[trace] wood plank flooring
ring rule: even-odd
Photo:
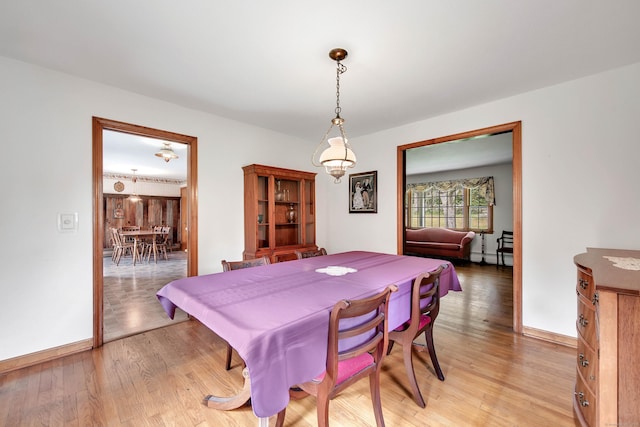
[[[411,400],[399,346],[385,359],[382,380],[382,401],[386,426],[574,426],[571,403],[575,370],[575,350],[511,333],[511,269],[472,265],[456,266],[464,292],[450,293],[442,301],[441,311],[434,328],[436,348],[446,380],[440,383],[435,376],[428,355],[414,355],[416,373],[427,407],[422,410]],[[257,426],[257,421],[249,406],[227,412],[208,409],[201,401],[206,394],[228,394],[242,385],[238,356],[231,371],[224,371],[224,342],[197,321],[187,321],[107,343],[101,348],[0,375],[0,426]],[[375,426],[367,380],[355,384],[331,402],[330,421],[332,426]],[[316,426],[314,397],[289,403],[285,426]]]

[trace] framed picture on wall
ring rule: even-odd
[[[118,205],[118,207],[114,209],[113,214],[113,218],[116,219],[123,219],[124,217],[124,211],[121,206],[122,205]]]
[[[377,213],[377,171],[368,172],[349,175],[349,213]]]

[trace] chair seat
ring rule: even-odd
[[[418,329],[421,329],[432,321],[431,317],[428,315],[421,315]],[[401,332],[405,330],[409,327],[411,323],[410,320],[409,320],[394,330],[395,331]]]
[[[373,364],[374,360],[371,354],[367,353],[364,353],[358,356],[338,362],[338,374],[336,382],[336,385],[340,384],[352,376],[356,373]],[[312,380],[315,382],[321,382],[327,372],[324,372]]]

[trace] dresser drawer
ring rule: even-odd
[[[578,293],[582,296],[589,301],[593,301],[595,291],[595,287],[592,275],[590,273],[587,269],[584,269],[580,266],[577,271],[577,283],[576,288]]]
[[[581,336],[578,336],[577,349],[577,369],[580,373],[583,379],[584,384],[588,387],[591,392],[595,394],[597,389],[598,367],[597,352],[585,342]]]
[[[597,349],[595,313],[595,307],[590,304],[585,302],[578,297],[577,313],[576,328],[579,334],[590,347],[595,350]]]
[[[574,395],[574,409],[582,425],[592,426],[596,426],[596,400],[593,393],[586,386],[582,377],[579,371],[577,371],[576,379],[576,383]]]

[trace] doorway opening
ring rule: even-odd
[[[105,265],[112,268],[105,260],[105,255],[110,249],[110,240],[106,230],[108,225],[130,225],[126,222],[140,222],[136,226],[144,224],[149,227],[164,222],[175,222],[180,229],[170,231],[169,250],[176,248],[177,253],[169,258],[176,260],[182,259],[182,267],[186,261],[186,276],[197,276],[197,138],[156,129],[95,117],[93,121],[93,177],[94,219],[94,279],[94,332],[93,347],[101,346],[105,340]],[[116,194],[111,194],[108,202],[105,197],[104,155],[105,134],[115,134],[119,135],[142,137],[174,143],[174,146],[187,149],[182,151],[186,153],[186,184],[179,197],[165,197],[159,196],[148,198],[145,204],[132,201]],[[137,275],[144,275],[145,262],[140,262],[134,267],[134,257],[131,256],[126,267],[130,269],[138,268]],[[133,171],[134,178],[128,182],[125,175],[122,180],[136,188],[141,184]],[[117,192],[124,184],[119,180],[113,185]],[[151,257],[145,266],[155,265]],[[153,323],[149,323],[147,330],[156,327]],[[169,268],[169,263],[159,268]],[[153,158],[154,152],[150,151],[149,155]],[[159,163],[163,160],[154,157]],[[107,256],[109,262],[113,261]]]
[[[522,203],[521,199],[522,189],[521,129],[521,121],[476,130],[398,146],[397,152],[397,254],[404,254],[405,229],[405,192],[407,187],[406,168],[408,151],[415,148],[461,140],[469,140],[467,144],[472,144],[479,137],[486,135],[493,135],[511,132],[512,138],[512,205],[514,241],[513,264],[513,331],[522,334],[522,266],[521,250],[522,216]]]

